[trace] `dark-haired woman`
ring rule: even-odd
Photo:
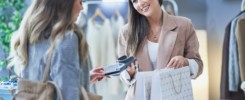
[[[180,68],[184,66],[189,66],[190,70],[190,76],[193,78],[197,78],[202,72],[203,68],[203,64],[198,51],[199,47],[199,43],[196,35],[194,27],[192,25],[191,20],[183,17],[169,15],[161,10],[161,7],[163,0],[129,0],[129,21],[120,31],[118,44],[119,48],[118,55],[121,56],[123,55],[134,56],[139,60],[135,63],[132,63],[127,70],[121,73],[122,80],[126,82],[130,87],[128,91],[125,100],[134,100],[134,89],[136,80],[134,78],[137,67],[138,67],[139,71],[151,71],[157,68],[163,68],[167,67],[172,68]]]

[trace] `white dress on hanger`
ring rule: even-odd
[[[108,19],[104,20],[104,23],[101,25],[97,22],[90,19],[88,21],[87,41],[89,45],[90,54],[93,66],[96,67],[104,65],[108,65],[112,64],[116,62],[116,54],[112,53],[115,52],[116,52],[115,49],[115,42],[114,44],[113,39],[110,22]]]
[[[111,19],[112,31],[112,32],[115,44],[116,46],[117,44],[117,43],[119,31],[120,28],[123,27],[123,26],[125,22],[122,16],[120,15],[116,17],[118,18],[116,19],[114,15]]]
[[[96,67],[110,65],[116,62],[116,54],[115,43],[113,40],[113,38],[111,26],[109,19],[105,19],[103,23],[104,24],[101,24],[95,21],[92,21],[92,19],[89,19],[88,22],[87,40],[89,47],[90,55],[92,64],[94,68]],[[104,78],[104,79],[96,83],[95,88],[96,86],[96,93],[100,95],[102,95],[104,100],[111,100],[110,97],[111,99],[110,91],[117,87],[117,84],[113,83],[112,79],[108,79]]]
[[[81,31],[86,35],[84,32],[85,32],[87,24],[87,15],[83,12],[81,11],[75,23],[76,23]]]
[[[111,17],[111,23],[113,38],[115,45],[116,49],[115,53],[117,56],[117,46],[118,48],[117,43],[118,39],[119,29],[122,28],[125,23],[124,19],[119,13],[119,15]],[[128,85],[127,87],[124,83],[121,82],[119,77],[116,78],[115,77],[112,81],[114,82],[110,84],[114,84],[117,85],[116,88],[115,88],[110,92],[117,95],[121,94],[123,94],[119,92],[125,92],[125,94],[128,89]]]

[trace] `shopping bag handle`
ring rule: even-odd
[[[180,74],[179,83],[180,81],[181,85],[179,91],[177,91],[176,86],[174,83],[173,76],[172,74],[169,74],[170,79],[171,77],[173,87],[176,93],[179,94],[182,92],[183,85],[182,82],[182,74]]]

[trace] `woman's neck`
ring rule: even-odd
[[[162,22],[163,17],[162,19],[163,15],[163,13],[161,9],[162,8],[157,9],[154,13],[155,14],[147,18],[149,23],[151,27],[158,27],[162,25],[163,21]]]

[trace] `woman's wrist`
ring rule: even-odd
[[[188,58],[184,58],[184,66],[189,66]]]
[[[127,70],[128,73],[130,77],[130,79],[133,79],[135,74],[135,71],[129,71]]]

